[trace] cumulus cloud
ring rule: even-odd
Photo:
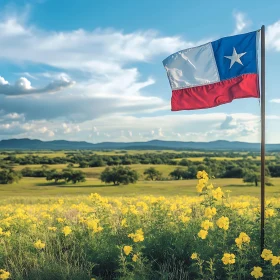
[[[77,69],[102,74],[118,72],[124,64],[133,61],[148,61],[154,57],[176,51],[180,49],[193,46],[195,42],[187,42],[178,36],[166,37],[161,36],[155,31],[149,31],[126,33],[111,29],[97,29],[92,31],[88,31],[81,29],[65,32],[56,32],[46,31],[24,25],[15,18],[11,18],[0,22],[0,32],[1,48],[0,57],[11,60],[20,61],[31,61],[65,69]]]
[[[171,140],[177,137],[184,141],[204,139],[211,140],[219,138],[254,139],[257,125],[256,115],[244,114],[226,114],[222,113],[208,114],[170,114],[165,111],[170,110],[169,91],[159,93],[155,88],[156,78],[152,75],[143,75],[137,67],[141,63],[157,63],[161,69],[161,60],[170,53],[202,43],[200,42],[187,41],[179,36],[163,36],[152,30],[127,33],[112,29],[102,29],[88,30],[80,29],[61,32],[43,30],[29,25],[15,17],[0,20],[0,33],[1,47],[0,58],[15,64],[19,63],[25,65],[26,72],[21,74],[16,82],[11,84],[4,78],[0,76],[0,124],[1,136],[10,135],[43,139],[60,139],[83,140],[88,139],[94,142],[99,142],[110,139],[114,141],[143,141],[153,139],[160,139]],[[236,13],[236,30],[240,32],[246,29],[249,23],[243,13]],[[68,76],[74,77],[77,82],[75,87],[71,87],[74,83]],[[34,66],[40,68],[43,73],[35,73]],[[47,94],[38,94],[57,92],[55,96]],[[32,85],[30,80],[35,80],[36,86]],[[15,99],[10,97],[14,95],[21,95]],[[32,65],[32,73],[28,67]],[[168,99],[163,95],[168,93]]]
[[[266,46],[270,49],[272,49],[276,51],[280,51],[280,21],[278,21],[273,24],[268,26],[267,28],[266,35]]]
[[[238,11],[234,11],[233,16],[235,20],[235,27],[234,34],[238,34],[244,32],[251,24],[251,22],[243,12]]]
[[[221,129],[233,129],[237,127],[237,123],[236,122],[233,118],[232,116],[226,116],[226,117],[225,121],[221,123],[220,128]]]
[[[31,83],[27,78],[23,77],[19,78],[13,85],[11,84],[2,77],[0,75],[0,94],[7,95],[15,96],[18,95],[35,94],[50,93],[54,93],[62,90],[63,89],[70,87],[76,83],[65,77],[61,77],[61,78],[62,79],[53,81],[44,87],[42,88],[35,88],[31,86]]]

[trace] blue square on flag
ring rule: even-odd
[[[182,50],[167,57],[163,62],[163,64],[166,70],[172,91],[171,106],[173,111],[199,109],[215,107],[230,102],[234,99],[251,97],[260,98],[257,56],[258,37],[259,31],[250,32],[250,33],[226,37],[200,46]]]
[[[257,73],[257,52],[256,48],[257,38],[258,37],[256,32],[253,32],[245,34],[222,38],[216,41],[212,42],[212,46],[220,77],[221,80],[232,78],[243,74],[250,73]]]

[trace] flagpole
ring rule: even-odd
[[[265,234],[265,200],[265,27],[266,26],[262,25],[261,30],[261,252],[262,252],[264,248]]]

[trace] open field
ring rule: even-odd
[[[44,178],[24,177],[17,183],[0,185],[0,276],[9,274],[11,280],[52,280],[56,279],[69,280],[118,280],[176,280],[199,279],[250,279],[255,266],[263,267],[263,279],[280,279],[280,257],[278,235],[279,231],[280,187],[280,178],[270,178],[272,185],[266,187],[267,206],[266,215],[266,228],[269,233],[266,238],[266,248],[272,250],[274,261],[279,262],[276,267],[272,261],[261,262],[259,255],[259,207],[260,187],[244,183],[242,179],[211,179],[215,189],[207,188],[208,182],[202,179],[204,196],[200,196],[196,188],[198,180],[170,180],[169,173],[179,166],[164,164],[130,164],[130,168],[138,172],[140,180],[133,184],[116,186],[102,183],[99,178],[101,173],[106,167],[80,168],[76,160],[72,170],[82,170],[86,176],[86,182],[74,184],[70,183],[48,181]],[[164,181],[146,181],[143,171],[151,166],[162,173]],[[17,172],[25,168],[43,170],[42,164],[33,164],[19,165],[20,161],[8,162]],[[53,158],[66,156],[65,152],[44,152],[37,155]],[[68,164],[49,164],[47,169],[60,171],[68,166]],[[199,166],[205,157],[193,157],[189,154],[194,166]],[[211,157],[218,160],[239,160],[243,157],[231,158],[221,153],[221,157]],[[234,266],[228,266],[227,252],[234,257]],[[109,155],[124,154],[117,151],[99,153]],[[139,154],[138,150],[127,153]],[[269,159],[274,159],[275,155],[269,155]],[[241,233],[244,239],[238,239]],[[25,154],[16,155],[22,158]],[[179,167],[185,170],[189,167]]]
[[[23,180],[17,187],[26,193],[21,199],[14,185],[10,185],[10,193],[6,193],[6,200],[0,199],[1,240],[0,247],[0,275],[8,276],[12,280],[117,280],[140,280],[243,279],[254,279],[251,275],[259,275],[261,268],[262,280],[279,279],[280,275],[279,264],[279,238],[280,222],[279,217],[280,197],[268,199],[269,207],[266,211],[266,249],[272,250],[262,253],[263,262],[259,255],[259,200],[253,196],[233,196],[224,201],[221,196],[221,190],[207,188],[208,183],[203,183],[205,196],[182,196],[183,193],[193,195],[197,180],[170,182],[173,186],[177,184],[176,189],[180,196],[172,196],[172,189],[163,182],[147,182],[147,186],[100,187],[98,182],[92,179],[74,188],[75,192],[71,193],[71,186],[48,186],[40,179]],[[224,189],[243,190],[242,194],[248,194],[250,190],[259,190],[259,188],[234,185]],[[86,191],[93,194],[87,196],[79,196],[79,190]],[[225,180],[215,180],[217,185],[225,185]],[[156,196],[143,196],[150,193],[156,189]],[[97,195],[103,191],[108,197]],[[54,195],[69,194],[62,198]],[[240,183],[237,179],[227,183]],[[280,180],[278,179],[273,182],[279,184]],[[132,191],[138,192],[131,197]],[[30,197],[33,193],[40,196]]]
[[[139,181],[135,184],[115,186],[102,184],[99,179],[93,178],[88,178],[86,182],[74,184],[68,183],[59,183],[49,182],[42,178],[23,178],[20,182],[6,185],[0,185],[0,199],[4,199],[9,197],[22,196],[32,197],[41,196],[64,196],[87,195],[91,193],[98,193],[103,196],[133,196],[137,195],[174,196],[188,195],[189,196],[197,196],[195,187],[198,181],[196,180],[157,181]],[[243,183],[242,179],[214,179],[213,181],[214,185],[231,191],[230,195],[234,196],[243,195],[249,195],[259,197],[260,193],[260,187],[256,187],[252,185],[248,185]],[[267,196],[279,196],[280,192],[280,178],[272,178],[271,180],[274,186],[265,187]]]

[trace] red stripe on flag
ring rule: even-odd
[[[207,85],[175,90],[172,91],[171,105],[172,111],[187,110],[202,109],[215,107],[224,104],[232,102],[232,100],[242,98],[247,98],[251,97],[258,98],[260,97],[259,86],[258,74],[246,74],[227,80]]]

